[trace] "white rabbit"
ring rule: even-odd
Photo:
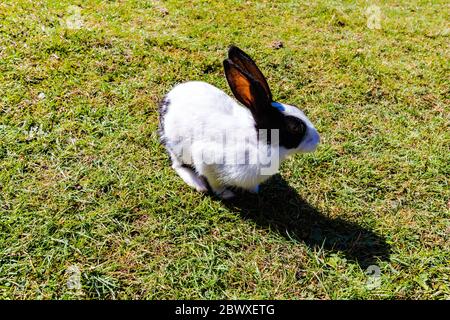
[[[160,120],[159,133],[162,141],[169,153],[172,161],[172,166],[186,183],[197,190],[203,192],[210,190],[220,197],[226,199],[234,196],[233,190],[228,189],[236,187],[253,192],[257,192],[261,183],[277,172],[281,161],[291,154],[298,152],[310,152],[315,150],[319,142],[319,134],[307,117],[295,106],[274,102],[267,81],[252,59],[239,48],[232,46],[229,50],[227,59],[223,62],[227,81],[234,95],[241,105],[221,90],[205,82],[193,81],[177,85],[165,96],[160,105]]]

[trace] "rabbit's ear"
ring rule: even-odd
[[[223,61],[225,73],[229,85],[235,97],[243,104],[250,109],[255,119],[256,120],[262,116],[270,104],[269,98],[259,82],[255,80],[252,76],[235,64],[229,59]]]
[[[227,81],[236,99],[249,108],[255,121],[257,128],[274,128],[279,127],[279,118],[281,114],[277,109],[271,107],[271,101],[269,97],[266,93],[261,84],[245,71],[241,69],[238,65],[234,64],[229,58],[223,61]]]
[[[242,69],[252,76],[252,77],[260,83],[269,98],[270,101],[272,101],[272,95],[267,81],[262,73],[253,60],[244,52],[236,46],[231,46],[228,52],[228,56],[231,61],[236,64]]]

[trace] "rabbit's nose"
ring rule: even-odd
[[[310,130],[310,132],[309,136],[306,141],[309,144],[314,144],[316,145],[320,143],[320,137],[319,133],[315,130]]]

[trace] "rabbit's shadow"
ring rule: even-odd
[[[348,221],[330,218],[323,214],[303,200],[299,195],[296,190],[289,186],[280,175],[276,175],[263,185],[259,195],[247,194],[239,194],[231,200],[222,200],[223,204],[231,210],[239,212],[246,219],[250,219],[263,228],[269,228],[279,233],[288,239],[293,239],[304,243],[312,248],[322,248],[327,252],[342,252],[348,260],[356,262],[363,268],[376,264],[378,260],[388,260],[391,249],[384,238],[370,230]]]

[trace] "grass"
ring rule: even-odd
[[[11,1],[0,2],[0,297],[4,299],[179,299],[450,299],[450,236],[449,33],[449,7],[447,1],[215,1],[70,1]],[[296,156],[284,162],[280,174],[262,187],[260,196],[242,196],[232,202],[225,202],[191,191],[174,172],[156,134],[158,100],[176,83],[191,80],[204,80],[229,92],[220,66],[231,43],[236,44],[253,56],[266,74],[276,99],[300,106],[314,122],[322,135],[322,143],[316,153]],[[381,25],[366,23],[379,8]],[[74,273],[82,283],[80,288],[67,285]],[[279,50],[272,47],[278,40],[284,44]]]

